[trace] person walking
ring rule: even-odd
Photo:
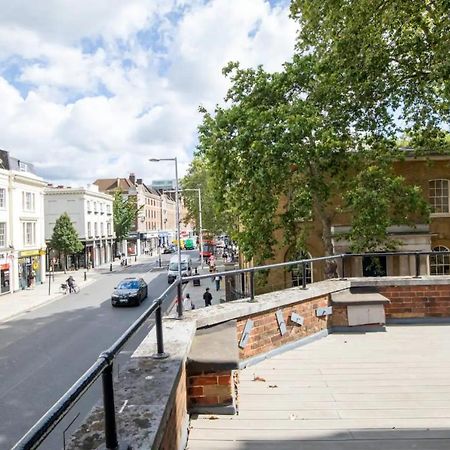
[[[212,296],[210,292],[209,293],[209,288],[206,288],[204,295],[203,293],[203,298],[205,303],[205,307],[211,306],[212,304]]]
[[[216,275],[214,279],[215,283],[216,291],[219,291],[220,289],[221,276],[217,275]]]

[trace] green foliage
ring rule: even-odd
[[[450,110],[450,66],[448,55],[450,44],[449,0],[350,0],[342,3],[331,0],[293,0],[291,6],[292,15],[300,24],[297,49],[300,54],[313,53],[318,59],[317,71],[319,79],[330,100],[338,98],[340,105],[353,112],[353,120],[363,128],[377,125],[385,131],[408,133],[410,146],[421,152],[449,151],[449,145],[441,126],[448,121]]]
[[[214,192],[212,178],[208,167],[201,158],[195,156],[189,167],[188,172],[181,182],[182,194],[183,201],[188,211],[185,221],[187,223],[194,221],[197,231],[200,229],[199,218],[199,204],[197,191],[190,191],[187,189],[201,189],[202,213],[202,225],[205,232],[212,234],[219,234],[229,228],[225,219],[226,213],[219,202],[217,205],[214,201]]]
[[[120,190],[115,190],[113,202],[113,208],[114,228],[116,236],[116,240],[119,241],[126,239],[135,222],[138,212],[138,210],[135,197],[131,197],[125,198]]]
[[[50,245],[53,249],[57,250],[65,255],[78,253],[83,250],[83,245],[80,240],[77,232],[73,225],[71,220],[67,213],[63,213],[56,221],[51,239]],[[66,261],[64,257],[62,261]]]

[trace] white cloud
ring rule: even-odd
[[[269,70],[278,70],[283,62],[292,56],[295,37],[295,25],[288,17],[288,5],[272,7],[266,0],[171,0],[93,0],[42,0],[34,2],[0,0],[0,85],[2,104],[0,111],[0,147],[9,150],[13,155],[33,162],[51,182],[87,183],[98,177],[123,176],[132,171],[145,179],[173,177],[171,164],[146,164],[147,158],[176,155],[180,162],[180,173],[184,172],[192,156],[197,126],[201,118],[197,110],[200,104],[210,107],[221,100],[226,93],[227,81],[221,74],[222,67],[230,60],[240,61],[243,67],[262,64]]]

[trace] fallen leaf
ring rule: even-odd
[[[253,381],[257,381],[266,382],[266,379],[262,378],[263,377],[256,376],[254,375]]]
[[[272,388],[276,388],[279,386],[275,385],[270,385],[267,387]]]

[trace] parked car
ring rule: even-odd
[[[176,252],[177,248],[175,247],[177,246],[171,245],[168,246],[163,248],[162,254],[170,254]]]
[[[111,302],[112,306],[130,305],[134,305],[138,306],[148,295],[148,287],[146,282],[141,278],[124,278],[115,288],[111,296]]]

